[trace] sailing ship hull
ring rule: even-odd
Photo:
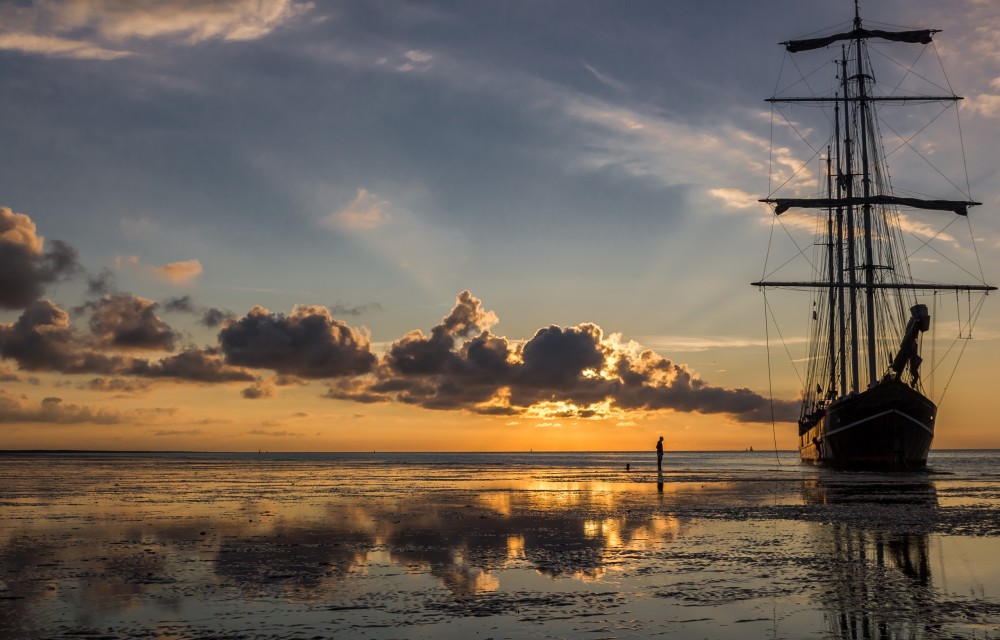
[[[802,461],[837,467],[894,470],[920,469],[925,467],[933,436],[936,407],[929,399],[907,385],[894,379],[881,383],[864,392],[838,400],[830,404],[824,416],[815,424],[800,430],[800,452]]]

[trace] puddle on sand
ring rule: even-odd
[[[882,482],[850,476],[762,479],[668,477],[665,482],[562,477],[536,469],[502,470],[500,478],[473,470],[376,475],[365,469],[316,464],[195,463],[169,467],[164,462],[80,461],[23,465],[14,459],[0,473],[0,637],[342,637],[392,638],[701,637],[924,637],[994,635],[1000,632],[1000,573],[996,505],[987,500],[998,486],[962,486],[960,479],[922,477]]]

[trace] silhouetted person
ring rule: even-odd
[[[656,445],[657,459],[657,467],[658,471],[662,470],[663,448],[663,436],[660,436],[658,441]]]

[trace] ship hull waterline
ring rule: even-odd
[[[898,381],[886,381],[866,391],[834,401],[819,421],[800,433],[800,453],[802,461],[833,467],[885,470],[918,470],[924,468],[933,438],[936,405],[917,391]]]

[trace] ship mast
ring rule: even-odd
[[[836,275],[837,307],[838,311],[837,316],[839,343],[837,355],[840,367],[840,396],[845,396],[847,392],[846,333],[846,323],[844,301],[844,207],[838,204],[836,208],[837,226],[837,243],[836,250],[837,266]],[[835,100],[834,108],[835,136],[837,159],[837,191],[836,196],[838,201],[842,196],[844,177],[840,167],[841,157],[840,124],[840,103]]]
[[[875,329],[874,274],[874,259],[872,243],[871,169],[869,164],[868,131],[870,117],[866,86],[868,78],[865,73],[864,62],[865,54],[863,33],[857,0],[855,0],[856,15],[854,21],[856,37],[855,46],[857,73],[855,77],[858,100],[861,146],[863,205],[863,218],[864,228],[863,235],[865,259],[864,270],[867,330],[868,380],[869,387],[877,382]]]
[[[847,268],[850,291],[849,299],[850,309],[848,316],[850,320],[851,370],[851,393],[858,393],[859,387],[858,327],[857,322],[857,265],[855,250],[855,236],[853,155],[851,133],[848,67],[846,48],[842,46],[842,77],[844,96],[844,118],[845,190],[847,221],[848,264]]]
[[[881,378],[879,363],[894,356],[878,352],[892,347],[880,335],[880,314],[888,311],[884,294],[944,290],[989,292],[997,288],[984,284],[934,284],[914,281],[904,263],[891,245],[887,226],[897,207],[942,211],[967,217],[969,207],[982,203],[967,200],[946,200],[895,196],[885,181],[876,121],[876,104],[917,102],[956,102],[962,98],[955,95],[880,95],[874,92],[875,83],[867,53],[868,40],[928,44],[938,29],[895,31],[867,28],[863,25],[857,0],[851,30],[821,37],[783,42],[789,53],[821,49],[841,42],[839,90],[832,96],[772,97],[770,103],[824,103],[832,105],[836,164],[832,165],[833,150],[827,149],[827,181],[825,197],[786,198],[770,197],[760,200],[772,205],[777,216],[792,208],[826,209],[827,251],[825,258],[826,281],[763,281],[751,283],[759,287],[809,288],[825,290],[827,334],[823,339],[829,349],[826,396],[827,400],[860,392],[877,384]]]

